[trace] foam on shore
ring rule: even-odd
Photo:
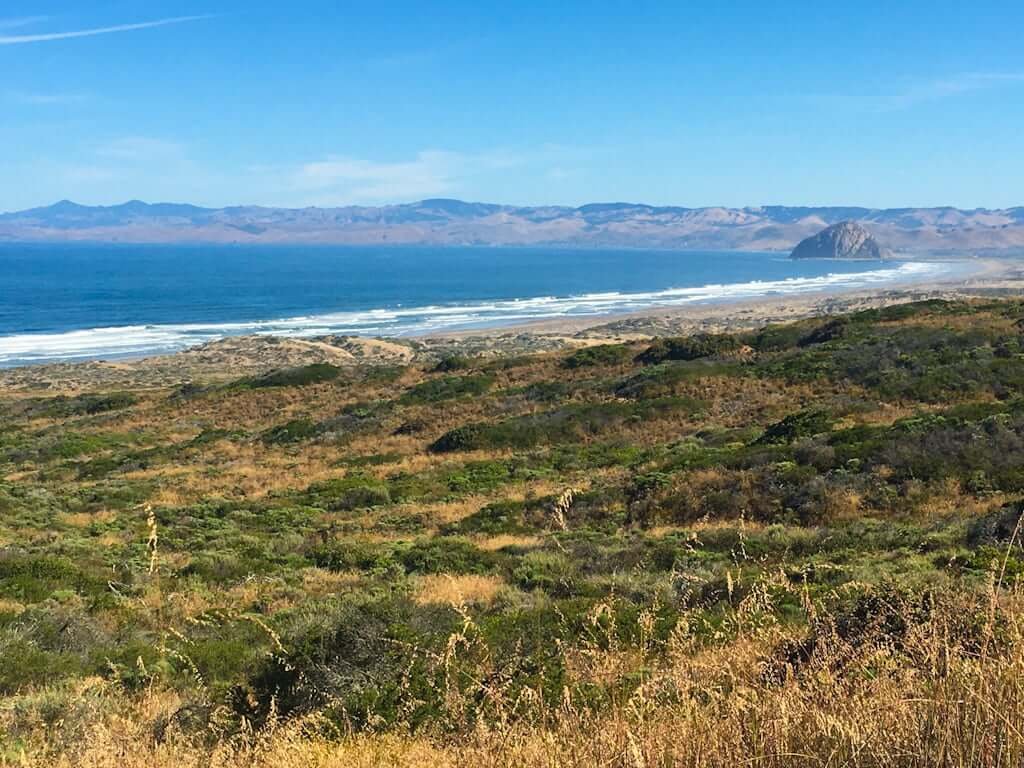
[[[761,297],[840,291],[931,281],[964,270],[965,264],[952,262],[909,262],[861,272],[727,284],[717,284],[634,293],[605,292],[562,297],[546,296],[460,304],[386,308],[229,323],[138,325],[84,329],[53,333],[30,333],[0,336],[0,367],[37,363],[120,358],[169,353],[230,336],[265,335],[306,338],[333,334],[390,337],[517,325],[537,320],[621,314],[661,307],[669,308],[699,303],[755,299]]]

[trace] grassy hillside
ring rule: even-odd
[[[1024,467],[1024,303],[922,303],[729,335],[708,335],[500,359],[447,358],[436,366],[335,368],[323,363],[220,384],[41,396],[11,391],[0,394],[0,760],[16,765],[622,765],[1019,765],[1024,758],[1024,645],[1018,581],[1024,569],[1020,534]]]

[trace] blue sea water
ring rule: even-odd
[[[466,247],[184,246],[0,244],[0,366],[67,360],[126,357],[168,352],[234,334],[274,334],[306,337],[327,334],[394,336],[510,325],[546,318],[599,315],[777,294],[833,291],[931,279],[965,266],[947,262],[874,262],[792,261],[776,253]]]

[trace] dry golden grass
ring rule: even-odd
[[[424,505],[419,508],[427,519],[437,526],[457,522],[479,511],[487,502],[487,498],[479,495],[474,495],[460,499],[432,504]]]
[[[450,462],[450,460],[435,454],[422,452],[422,446],[417,445],[413,450],[417,452],[404,455],[396,461],[369,468],[369,474],[379,478],[383,478],[394,473],[418,474],[436,469]]]
[[[117,512],[110,510],[102,510],[102,511],[91,513],[58,513],[57,517],[58,521],[71,527],[80,528],[84,528],[94,523],[109,523],[117,519]]]
[[[508,547],[520,547],[526,549],[533,548],[541,545],[542,540],[539,536],[524,535],[501,534],[477,540],[474,543],[480,548],[487,551],[496,551]]]
[[[314,483],[340,476],[344,472],[335,466],[341,452],[317,446],[309,446],[299,455],[268,451],[255,444],[235,444],[222,441],[216,444],[217,452],[213,460],[204,455],[202,462],[126,473],[124,477],[135,480],[157,480],[160,486],[151,498],[154,504],[172,506],[194,503],[205,497],[216,495],[258,499],[271,493],[299,489]]]
[[[977,595],[944,605],[924,623],[908,613],[909,633],[860,645],[826,632],[809,660],[784,668],[779,646],[821,628],[811,595],[780,576],[755,584],[743,537],[770,527],[746,516],[765,485],[753,469],[717,467],[680,472],[666,490],[682,523],[646,531],[653,538],[685,532],[693,538],[675,543],[695,556],[716,531],[740,531],[733,558],[705,577],[680,566],[655,583],[651,573],[632,572],[637,590],[657,587],[656,601],[670,600],[681,618],[674,633],[653,651],[654,608],[644,607],[636,626],[592,640],[590,632],[617,621],[610,604],[598,603],[573,641],[549,641],[564,670],[564,691],[527,688],[508,701],[490,686],[488,673],[532,659],[497,655],[481,643],[467,688],[443,688],[430,724],[413,731],[402,718],[388,731],[340,732],[318,716],[275,721],[255,734],[223,705],[227,677],[186,688],[170,676],[153,675],[140,685],[129,676],[13,686],[0,704],[0,765],[153,768],[339,768],[351,766],[411,766],[497,768],[725,766],[1024,766],[1024,636],[1020,596],[993,587],[987,618]],[[432,376],[412,367],[395,383],[350,385],[340,381],[299,388],[215,391],[191,401],[169,398],[167,390],[149,394],[131,411],[72,421],[67,427],[83,434],[142,432],[138,445],[99,450],[84,459],[168,445],[176,459],[141,471],[111,473],[116,481],[158,486],[145,501],[157,508],[182,507],[204,499],[256,499],[356,472],[377,478],[459,470],[465,462],[513,458],[510,452],[480,451],[436,456],[424,448],[450,427],[557,409],[501,390],[544,379],[586,385],[571,401],[607,400],[631,366],[566,371],[558,353],[499,373],[488,397],[397,407],[369,433],[334,444],[316,439],[291,445],[265,445],[260,432],[295,418],[327,421],[351,403],[393,399],[406,387]],[[237,619],[262,624],[297,607],[317,611],[330,596],[381,589],[377,575],[299,566],[283,575],[253,575],[217,585],[159,575],[184,570],[191,555],[160,539],[157,574],[140,572],[130,597],[145,638],[174,633],[181,641],[180,661],[189,651],[188,627],[202,624],[211,633]],[[841,381],[783,385],[767,378],[713,376],[677,385],[675,393],[701,399],[708,406],[699,416],[676,411],[652,422],[630,422],[615,430],[614,439],[641,446],[669,445],[708,428],[763,426],[798,409],[821,406],[840,396],[877,404],[878,395]],[[572,486],[622,489],[638,467],[616,466],[506,483],[499,489],[454,499],[315,513],[322,537],[354,542],[406,542],[412,535],[382,524],[384,517],[418,516],[428,529],[462,520],[497,498],[513,501],[558,496]],[[450,639],[443,662],[455,662],[474,636],[469,605],[494,606],[510,613],[551,600],[542,590],[519,591],[497,575],[400,574],[386,585],[404,601],[456,607],[467,624]],[[968,493],[954,480],[927,484],[911,479],[898,487],[910,515],[932,520],[978,517],[1017,497]],[[63,532],[11,523],[0,544],[30,550],[97,523],[117,523],[123,530],[88,539],[91,546],[124,547],[145,519],[103,510],[54,514]],[[901,550],[867,553],[864,564],[845,561],[844,595],[872,581],[882,558],[885,574],[902,574],[901,562],[935,557],[934,552]],[[860,487],[827,489],[818,507],[829,524],[879,514]],[[727,567],[728,596],[714,612],[687,611],[689,595],[676,596],[677,581],[718,578]],[[895,402],[856,412],[838,426],[883,425],[949,405]],[[50,466],[41,465],[8,476],[86,490],[94,482],[69,463]],[[540,534],[474,537],[480,549],[535,548],[560,541]],[[953,583],[952,569],[922,571],[938,601],[951,598],[935,585]],[[242,432],[241,438],[191,446],[196,435],[217,428]],[[304,551],[303,537],[285,532],[270,550]],[[39,607],[4,599],[0,614],[31,616]],[[406,419],[424,422],[422,435],[393,435],[393,428]],[[634,586],[617,572],[585,586]],[[111,635],[124,629],[111,611],[96,620]],[[744,501],[729,509],[713,508],[708,499],[730,495]],[[814,565],[822,593],[835,564]],[[390,462],[357,466],[351,459],[396,454]],[[768,589],[786,593],[785,611],[769,605]],[[29,421],[31,428],[60,430],[66,420]],[[965,616],[985,625],[963,640]],[[194,708],[204,712],[178,729],[173,723]],[[970,328],[967,317],[926,322]],[[512,565],[500,569],[510,583],[523,584]],[[494,703],[486,717],[475,717],[478,702]],[[579,439],[597,444],[610,436],[599,432]],[[888,480],[886,468],[876,467],[872,479]],[[120,564],[125,552],[108,553]]]
[[[464,575],[442,574],[420,576],[415,580],[414,597],[419,604],[444,604],[458,606],[491,603],[505,584],[501,577],[469,574]]]
[[[94,540],[101,546],[109,548],[117,547],[124,544],[124,536],[114,533],[106,533]]]
[[[304,590],[311,595],[326,595],[348,590],[360,584],[364,578],[363,574],[356,572],[337,572],[315,567],[304,568],[302,575],[302,585]]]
[[[177,484],[169,484],[165,475],[160,475],[161,483],[150,497],[150,501],[156,506],[163,507],[176,507],[185,505],[194,497]]]
[[[546,705],[528,692],[510,705],[517,716],[459,731],[339,733],[315,718],[271,725],[261,733],[226,734],[213,742],[187,738],[174,729],[156,729],[181,704],[173,694],[150,690],[129,701],[110,683],[87,679],[72,692],[77,718],[58,729],[48,728],[42,718],[47,694],[24,695],[0,715],[6,721],[19,716],[18,730],[27,736],[27,749],[3,752],[2,764],[30,768],[343,768],[354,766],[475,766],[479,768],[532,768],[614,766],[625,768],[767,766],[773,768],[839,766],[917,768],[944,766],[1011,768],[1024,764],[1024,640],[1019,594],[1005,600],[992,595],[992,612],[1000,602],[1000,619],[987,621],[975,643],[957,644],[949,632],[963,608],[951,603],[936,619],[909,632],[900,648],[881,642],[854,647],[833,636],[805,667],[778,677],[766,673],[772,649],[787,633],[775,625],[742,624],[735,641],[703,648],[683,629],[674,637],[665,663],[652,665],[642,645],[630,652],[584,646],[568,666],[577,682],[641,674],[640,688],[596,711],[575,700],[567,688],[559,704]],[[757,614],[739,607],[733,619],[752,622]],[[650,628],[650,619],[641,617],[638,629]]]
[[[25,606],[15,600],[5,599],[0,599],[0,614],[8,614],[15,615],[19,614],[25,610]]]
[[[942,313],[931,316],[923,315],[915,317],[904,323],[908,327],[939,328],[951,329],[959,332],[970,331],[976,327],[977,317],[974,313],[966,312],[961,314],[948,314]],[[1011,316],[1000,317],[996,314],[986,314],[986,321],[992,328],[1011,333],[1016,332],[1015,318]]]

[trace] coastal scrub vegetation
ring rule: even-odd
[[[0,392],[0,764],[36,766],[630,766],[1012,766],[1024,763],[1024,302],[921,302],[734,333],[648,340],[499,359],[450,356],[429,365],[289,368],[233,381],[106,392]]]

